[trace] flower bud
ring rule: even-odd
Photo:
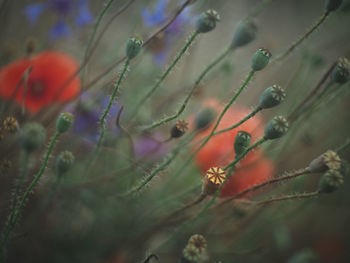
[[[205,33],[215,29],[216,25],[216,22],[220,21],[220,17],[218,13],[215,10],[211,9],[210,9],[205,12],[202,13],[199,17],[196,23],[196,29],[198,33]]]
[[[234,148],[236,155],[237,156],[241,155],[249,146],[251,141],[251,135],[247,132],[243,131],[239,131],[236,136],[234,143]]]
[[[200,111],[198,115],[195,117],[194,122],[195,130],[199,130],[207,128],[212,122],[216,117],[216,112],[211,108],[204,108],[204,109]]]
[[[345,58],[340,58],[337,63],[337,64],[334,68],[331,73],[331,80],[336,83],[342,84],[348,81],[349,80],[350,70],[350,62]]]
[[[325,12],[327,12],[328,13],[334,11],[339,8],[342,3],[342,0],[326,0],[325,3],[325,8],[324,6]]]
[[[175,125],[172,128],[170,132],[172,138],[178,138],[185,134],[188,129],[188,122],[184,120],[180,119],[181,120],[177,120]]]
[[[344,182],[344,179],[342,174],[338,170],[330,169],[323,175],[319,183],[319,189],[320,193],[329,193],[333,192],[339,188]]]
[[[252,59],[251,66],[251,67],[253,71],[257,71],[261,70],[267,66],[271,57],[271,53],[266,49],[261,48],[257,50]]]
[[[46,138],[46,131],[44,127],[40,124],[35,122],[30,122],[32,123],[26,123],[21,129],[19,133],[19,142],[22,149],[29,153],[34,151],[41,147],[44,143]]]
[[[18,122],[14,117],[10,116],[6,118],[3,122],[3,126],[4,130],[10,133],[14,133],[18,131],[19,130],[19,126]]]
[[[262,94],[259,101],[259,106],[262,110],[263,109],[271,108],[278,105],[279,104],[285,99],[286,95],[285,91],[279,86],[278,85],[274,85],[272,86],[267,88]]]
[[[56,131],[61,134],[69,130],[71,127],[74,121],[74,117],[71,113],[67,112],[65,112],[60,114],[56,121]]]
[[[201,253],[200,253],[199,249],[192,245],[187,245],[183,251],[183,257],[182,257],[180,262],[183,263],[193,263],[198,262]]]
[[[74,161],[75,159],[73,154],[69,151],[63,151],[57,156],[56,161],[56,171],[58,176],[60,176],[66,172],[71,168],[74,163]]]
[[[280,116],[277,116],[268,122],[268,123],[265,128],[264,137],[266,139],[276,139],[282,137],[288,130],[288,123],[286,119],[284,117]]]
[[[143,40],[139,37],[135,36],[129,38],[126,47],[126,55],[128,59],[132,59],[138,55],[141,50],[143,44]]]
[[[244,46],[248,44],[254,40],[256,36],[257,29],[256,25],[252,22],[248,20],[242,20],[236,25],[231,45],[231,48],[234,49],[234,48]]]
[[[202,193],[206,195],[213,195],[219,188],[226,178],[226,174],[224,170],[222,168],[218,167],[211,167],[206,173],[205,177],[203,178]]]
[[[315,159],[309,164],[308,168],[311,173],[317,173],[324,172],[330,169],[337,169],[337,170],[341,168],[342,164],[341,160],[339,156],[336,152],[329,150],[324,153]]]
[[[200,252],[201,253],[206,249],[207,245],[206,238],[205,240],[204,236],[197,234],[191,236],[188,242],[188,245],[192,245],[197,248]]]

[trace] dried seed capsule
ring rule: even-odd
[[[206,238],[205,240],[204,236],[197,234],[191,236],[188,242],[188,245],[192,245],[197,248],[200,252],[201,253],[206,249],[207,245]]]
[[[203,110],[199,112],[199,114],[195,117],[194,122],[195,130],[199,130],[207,128],[212,122],[216,117],[216,113],[214,109],[210,108],[204,108]]]
[[[340,58],[337,63],[337,64],[334,68],[331,74],[331,80],[336,83],[342,84],[348,81],[349,80],[350,72],[350,62],[345,58]]]
[[[312,161],[311,162],[308,167],[309,171],[313,173],[317,173],[324,172],[330,169],[340,169],[342,165],[341,159],[337,153],[333,151],[329,150],[324,153]]]
[[[216,25],[217,22],[220,21],[220,17],[217,11],[213,10],[214,9],[210,9],[205,12],[202,13],[199,17],[196,23],[196,29],[198,33],[205,33],[215,29]]]
[[[234,48],[244,46],[248,44],[254,40],[256,36],[257,29],[256,25],[252,22],[248,20],[242,20],[236,25],[231,45],[231,48],[234,49]]]
[[[330,169],[323,175],[319,183],[319,189],[320,193],[329,193],[333,192],[339,188],[344,182],[344,179],[342,174],[338,170]]]
[[[251,66],[251,67],[253,71],[257,71],[261,70],[267,66],[271,57],[271,53],[266,49],[261,48],[257,50],[252,59]]]
[[[199,249],[192,245],[187,245],[183,251],[183,256],[181,260],[181,263],[194,263],[198,261],[200,257],[201,251],[200,253]]]
[[[286,119],[284,117],[280,116],[277,116],[268,122],[268,123],[265,128],[264,137],[266,139],[276,139],[282,137],[288,130],[288,123]]]
[[[259,106],[262,110],[263,109],[271,108],[278,105],[279,104],[285,99],[286,95],[285,91],[279,86],[278,85],[274,85],[272,86],[267,88],[262,94],[259,101]]]
[[[136,36],[132,36],[134,37],[130,37],[127,43],[126,48],[126,55],[128,59],[131,59],[137,56],[141,50],[143,44],[143,40],[140,37]]]
[[[172,138],[178,138],[185,134],[188,129],[188,122],[185,120],[179,119],[181,120],[177,120],[175,125],[172,128],[170,132]]]
[[[34,151],[41,147],[44,143],[46,138],[46,130],[41,124],[34,122],[31,123],[26,123],[21,129],[19,133],[19,142],[22,149],[29,153]]]
[[[57,156],[56,161],[56,171],[58,176],[60,176],[66,172],[71,168],[74,163],[74,161],[75,159],[73,154],[69,151],[63,151]]]
[[[18,131],[19,130],[19,126],[18,122],[14,117],[10,116],[6,118],[3,122],[3,129],[10,133],[14,133]]]
[[[239,131],[236,136],[234,143],[234,148],[236,155],[237,156],[241,155],[249,146],[251,141],[251,135],[247,132],[243,131]]]
[[[339,8],[342,3],[342,0],[326,0],[325,3],[325,8],[324,6],[325,12],[327,12],[328,13],[334,11]]]
[[[212,167],[208,170],[207,170],[206,174],[203,180],[202,190],[203,194],[209,195],[213,195],[219,188],[226,178],[226,174],[224,170],[222,168],[218,167]]]
[[[60,114],[56,121],[56,131],[59,133],[63,133],[69,130],[72,125],[74,121],[74,117],[71,113],[67,112],[65,112]]]

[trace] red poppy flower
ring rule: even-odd
[[[13,98],[17,103],[26,107],[31,113],[35,113],[44,108],[56,102],[65,102],[70,100],[79,94],[81,84],[79,78],[75,77],[68,85],[61,89],[66,80],[78,69],[78,63],[71,57],[62,53],[50,51],[46,51],[30,58],[26,57],[18,60],[0,69],[0,97],[7,99]],[[28,77],[25,84],[24,75],[29,72]]]
[[[203,175],[211,167],[215,166],[224,167],[234,160],[235,155],[234,148],[234,141],[236,136],[239,131],[245,131],[251,134],[253,142],[264,134],[264,124],[262,120],[259,116],[255,116],[244,123],[240,126],[232,130],[222,133],[211,138],[209,142],[199,151],[195,157],[196,164],[198,165]],[[262,154],[259,150],[251,151],[236,167],[234,173],[225,184],[220,193],[220,197],[227,197],[232,196],[254,185],[269,180],[274,171],[274,164]],[[217,131],[231,126],[239,121],[251,112],[249,109],[234,104],[226,113],[218,126]],[[216,100],[209,100],[204,103],[204,107],[210,107],[215,110],[219,115],[223,108]],[[208,136],[214,125],[214,123],[196,136],[196,140]]]

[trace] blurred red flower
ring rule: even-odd
[[[65,102],[71,100],[79,94],[81,84],[79,78],[75,77],[64,89],[61,88],[65,82],[78,68],[78,63],[70,56],[62,53],[50,51],[46,51],[30,58],[26,57],[19,59],[8,65],[0,69],[0,97],[7,99],[14,99],[18,104],[23,105],[32,113],[36,113],[42,109],[56,102]],[[27,79],[24,78],[26,71],[28,75]]]
[[[223,167],[233,161],[235,156],[234,147],[234,141],[236,136],[239,131],[245,131],[251,134],[253,142],[264,135],[264,123],[259,116],[255,116],[247,121],[237,128],[212,137],[208,143],[198,152],[195,158],[196,163],[199,167],[203,176],[210,167],[216,166]],[[274,172],[274,164],[264,156],[262,152],[258,150],[254,150],[247,155],[236,167],[234,173],[221,190],[220,197],[227,197],[232,196],[254,185],[270,179]],[[248,115],[251,111],[244,107],[233,104],[222,119],[216,131],[230,127]],[[205,102],[202,107],[209,107],[215,110],[219,114],[224,108],[218,101],[213,99]],[[195,140],[199,140],[209,135],[213,127],[215,122],[210,126],[196,136]],[[195,148],[199,146],[196,144]]]

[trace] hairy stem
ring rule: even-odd
[[[302,193],[291,195],[287,195],[273,198],[265,200],[258,201],[252,202],[255,205],[264,205],[279,201],[281,201],[295,199],[312,198],[317,196],[321,193],[318,191],[313,191],[315,192]]]

